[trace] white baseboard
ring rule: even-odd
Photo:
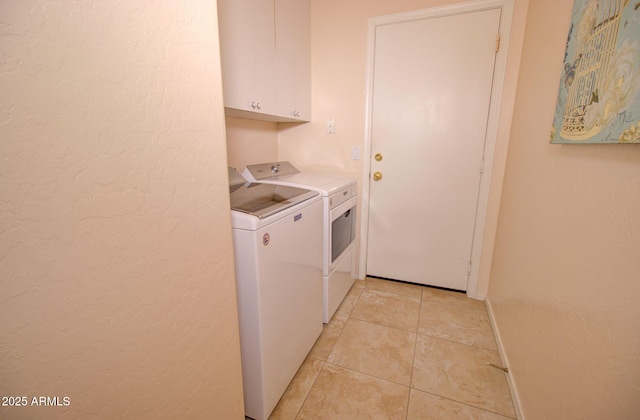
[[[484,299],[493,331],[501,361],[503,366],[509,368],[509,364],[498,327],[495,321],[490,300],[489,297],[485,297]],[[513,374],[510,369],[506,374],[508,385],[510,390],[516,416],[518,420],[525,420],[524,414],[522,413],[519,396],[516,385],[513,379]]]

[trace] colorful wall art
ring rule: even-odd
[[[575,0],[565,53],[563,68],[551,135],[551,143],[580,144],[640,143],[640,0]]]

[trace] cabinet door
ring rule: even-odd
[[[218,0],[218,4],[224,101],[225,107],[240,110],[270,114],[274,113],[276,109],[275,100],[275,40],[274,7],[273,0]]]
[[[276,84],[277,114],[283,117],[304,121],[310,121],[310,0],[275,0],[276,53]]]

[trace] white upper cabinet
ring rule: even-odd
[[[224,101],[226,108],[271,114],[275,112],[275,85],[273,81],[275,77],[275,42],[274,5],[273,0],[219,0],[218,4]]]
[[[218,0],[224,104],[227,115],[253,119],[282,122],[310,120],[310,17],[309,0]]]
[[[276,103],[278,115],[307,121],[310,120],[310,23],[309,0],[277,0],[275,4],[276,30]]]

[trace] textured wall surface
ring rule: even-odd
[[[226,152],[220,78],[215,1],[198,0],[187,2],[119,1],[100,2],[60,1],[0,1],[0,396],[28,397],[28,407],[0,407],[0,418],[243,418],[239,347],[226,170]],[[43,396],[56,406],[32,406],[32,398]]]
[[[228,165],[235,168],[240,172],[248,165],[278,160],[278,125],[277,123],[230,117],[226,117],[227,149]]]
[[[530,3],[507,165],[492,274],[488,297],[497,323],[524,414],[527,419],[640,419],[640,289],[640,216],[640,145],[549,145],[549,137],[569,25],[572,2],[537,0]]]

